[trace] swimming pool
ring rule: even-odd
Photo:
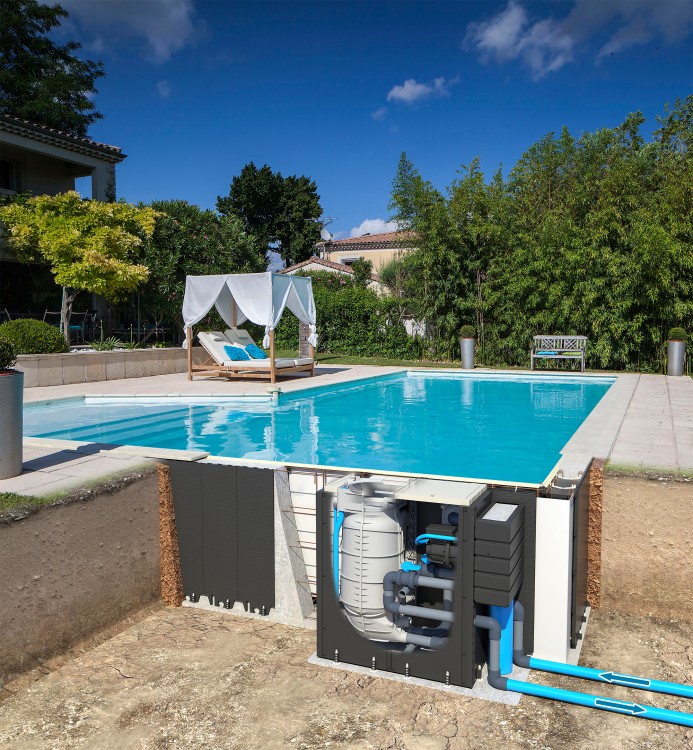
[[[89,442],[204,451],[214,456],[325,466],[485,479],[510,482],[541,483],[559,460],[562,448],[613,383],[615,378],[427,373],[416,371],[284,394],[276,407],[268,401],[233,402],[126,399],[77,399],[26,406],[24,435]]]

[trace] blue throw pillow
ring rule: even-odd
[[[254,343],[246,346],[245,351],[249,354],[252,359],[267,359],[267,354],[259,347]]]
[[[250,358],[247,352],[243,348],[231,345],[224,345],[224,351],[228,359],[232,361],[242,361],[249,360]]]

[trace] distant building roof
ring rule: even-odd
[[[331,251],[343,248],[350,250],[372,250],[406,248],[412,247],[416,238],[416,233],[411,231],[397,231],[377,234],[368,234],[358,237],[348,238],[318,243],[319,248]]]
[[[62,147],[75,152],[97,157],[112,162],[121,162],[126,156],[119,147],[98,142],[86,137],[80,137],[58,130],[8,115],[0,115],[0,130],[29,138],[36,141]]]
[[[336,271],[352,275],[354,272],[353,268],[349,265],[342,264],[327,260],[313,255],[311,258],[281,270],[277,273],[287,273],[299,270],[309,265],[318,265]],[[374,282],[381,283],[380,277],[376,274],[371,274],[370,278]]]

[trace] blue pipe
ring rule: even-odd
[[[509,606],[505,607],[493,605],[489,605],[489,615],[499,623],[501,629],[500,642],[500,671],[501,675],[506,675],[511,673],[513,669],[513,630],[514,608],[514,599]]]
[[[533,669],[587,679],[614,685],[689,698],[693,698],[693,686],[673,683],[664,681],[647,679],[626,674],[622,674],[607,670],[601,670],[544,660],[529,656],[529,667]]]
[[[693,715],[675,711],[612,699],[536,684],[507,679],[506,684],[506,689],[523,694],[560,701],[634,717],[666,722],[689,727],[693,727]]]
[[[334,506],[333,515],[333,537],[332,541],[333,551],[333,571],[335,591],[338,599],[340,588],[340,574],[339,569],[340,565],[339,548],[339,541],[340,533],[345,517],[344,511],[339,511]]]
[[[415,540],[415,545],[423,544],[432,539],[435,540],[457,542],[457,538],[453,536],[436,534],[423,534],[418,536]]]

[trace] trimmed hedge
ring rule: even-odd
[[[60,353],[68,352],[69,348],[63,335],[59,329],[41,321],[30,319],[18,319],[3,323],[0,327],[0,338],[11,343],[17,354],[37,354]]]
[[[335,279],[326,284],[314,279],[313,289],[317,314],[317,327],[319,338],[318,351],[362,356],[416,359],[421,357],[421,341],[408,336],[404,326],[398,319],[398,301],[391,298],[379,297],[373,290],[357,286],[333,273]],[[298,340],[298,321],[292,314],[286,314],[274,334],[277,347],[292,349],[296,347]]]
[[[11,369],[14,365],[16,361],[16,355],[14,346],[8,341],[0,339],[0,372],[2,371]]]

